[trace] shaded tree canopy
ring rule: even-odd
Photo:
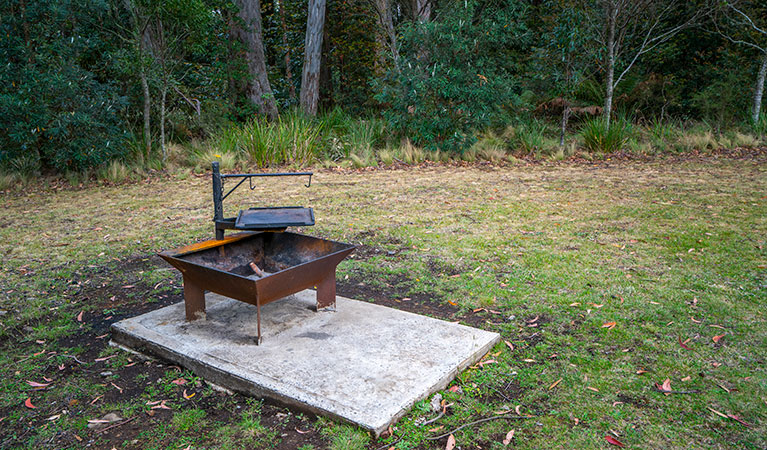
[[[641,119],[711,120],[721,124],[761,121],[767,63],[767,8],[763,2],[743,0],[716,3],[645,0],[641,2],[618,0],[302,0],[290,3],[280,0],[97,0],[7,0],[0,8],[0,56],[0,169],[73,171],[102,166],[112,160],[165,159],[167,142],[208,138],[229,123],[276,116],[301,104],[309,114],[337,107],[359,117],[385,117],[395,139],[404,138],[426,147],[458,152],[468,147],[478,132],[513,121],[515,117],[556,112],[566,130],[570,107]]]

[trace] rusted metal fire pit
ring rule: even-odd
[[[205,291],[210,291],[257,306],[258,336],[257,344],[261,342],[261,306],[309,288],[317,287],[317,310],[334,306],[336,301],[336,284],[335,275],[337,265],[356,248],[352,245],[284,231],[288,224],[285,219],[294,219],[295,209],[304,210],[313,225],[313,211],[305,208],[259,208],[241,211],[239,219],[222,219],[222,177],[218,170],[218,165],[214,162],[213,173],[214,205],[214,221],[216,225],[216,238],[176,249],[162,252],[158,254],[182,273],[183,277],[186,319],[191,321],[205,318]],[[242,228],[250,229],[255,228],[277,230],[273,231],[243,232],[223,237],[224,228],[237,229],[240,222],[245,222]],[[258,176],[253,174],[228,175],[228,177],[247,177]],[[270,217],[276,217],[277,222],[263,224],[263,218],[268,221]],[[303,175],[307,173],[278,175]]]
[[[210,291],[257,306],[258,342],[261,342],[260,313],[261,306],[306,289],[317,287],[317,310],[334,306],[336,299],[336,283],[335,276],[337,264],[354,250],[353,245],[336,242],[288,232],[281,233],[261,232],[243,232],[219,240],[215,239],[160,253],[160,256],[180,271],[183,275],[185,308],[187,321],[205,318],[205,300],[204,291]],[[263,276],[259,277],[252,268],[251,262],[261,269]]]

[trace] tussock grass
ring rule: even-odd
[[[412,144],[411,140],[406,140],[406,142],[398,148],[398,153],[401,160],[407,164],[418,164],[425,161],[427,158],[427,152],[423,150],[423,149]]]
[[[631,125],[627,120],[621,119],[617,119],[609,124],[601,118],[587,120],[582,127],[580,133],[584,143],[585,148],[590,151],[598,153],[610,153],[617,152],[623,149],[631,137],[632,129]]]
[[[676,144],[677,149],[685,152],[694,151],[701,151],[712,150],[718,148],[719,143],[713,132],[709,130],[694,129],[683,133],[678,137]]]
[[[130,168],[120,161],[112,161],[107,166],[100,169],[98,173],[98,178],[105,181],[115,184],[121,183],[127,180],[131,174]]]
[[[22,180],[20,175],[16,173],[8,173],[0,172],[0,190],[4,191],[9,190],[14,190],[22,185]]]
[[[202,147],[204,148],[194,149],[190,158],[193,163],[196,170],[201,171],[209,170],[212,162],[215,161],[219,161],[221,171],[232,171],[238,166],[239,155],[231,151],[225,151],[211,147]]]
[[[730,142],[728,147],[740,147],[753,148],[759,146],[759,140],[754,136],[750,134],[737,131],[735,131],[728,136]]]
[[[518,151],[527,154],[548,154],[559,145],[557,140],[549,136],[546,124],[538,120],[532,119],[506,128],[504,135],[508,140],[509,144],[513,151]]]

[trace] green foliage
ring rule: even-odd
[[[510,142],[513,149],[528,154],[538,154],[543,150],[547,150],[557,145],[552,139],[547,137],[547,128],[545,123],[539,120],[532,118],[527,118],[518,121],[518,123],[507,130],[507,134],[511,136]]]
[[[265,167],[277,164],[292,163],[305,164],[313,160],[320,151],[320,128],[309,118],[298,112],[284,114],[274,123],[269,123],[262,119],[254,119],[242,127],[238,145],[245,156],[260,167]]]
[[[0,69],[0,165],[12,165],[21,158],[41,166],[61,170],[79,170],[98,165],[122,154],[122,144],[127,134],[121,123],[120,115],[126,104],[126,100],[110,81],[100,79],[94,72],[99,53],[110,51],[111,43],[104,41],[98,31],[99,23],[108,12],[108,5],[101,2],[71,1],[32,1],[28,2],[6,2],[0,11],[4,18],[0,25],[0,57],[4,62]]]
[[[584,145],[589,151],[603,153],[610,153],[620,151],[627,142],[632,132],[632,127],[630,122],[624,119],[615,120],[608,124],[603,118],[587,120],[581,130],[581,136],[584,141]]]
[[[759,115],[759,119],[751,124],[754,132],[758,134],[761,137],[767,136],[767,113],[762,113]]]
[[[325,150],[325,158],[336,160],[348,157],[352,154],[359,156],[372,157],[373,149],[383,143],[386,130],[386,124],[382,119],[372,118],[356,118],[348,115],[339,108],[335,108],[327,114],[319,116],[317,120],[322,131]]]
[[[398,66],[390,70],[384,83],[380,84],[377,98],[386,105],[384,115],[394,131],[412,140],[415,145],[452,152],[460,152],[472,145],[474,133],[498,121],[503,107],[509,107],[515,99],[519,84],[516,76],[520,68],[520,53],[526,48],[523,34],[526,30],[521,19],[525,10],[518,2],[483,3],[477,0],[468,0],[459,2],[451,2],[442,9],[440,21],[405,23],[401,30],[401,57]]]
[[[173,426],[180,431],[187,431],[196,428],[201,428],[205,426],[205,420],[206,412],[201,409],[186,409],[175,413],[172,419]]]
[[[648,128],[650,144],[656,149],[662,152],[667,151],[677,138],[677,127],[675,123],[668,121],[663,121],[656,118],[651,123]]]
[[[586,12],[577,6],[576,2],[569,0],[547,0],[540,6],[543,12],[539,44],[536,48],[536,57],[533,64],[536,68],[536,76],[550,85],[550,91],[553,95],[562,96],[567,99],[571,98],[581,82],[590,61],[585,47],[590,38],[587,28]]]

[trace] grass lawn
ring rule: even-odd
[[[424,400],[394,426],[393,435],[374,438],[359,429],[237,394],[221,393],[181,368],[142,359],[106,345],[111,322],[182,300],[180,275],[155,256],[156,252],[212,236],[210,177],[153,179],[137,184],[75,190],[37,189],[25,194],[2,194],[0,224],[2,247],[0,298],[0,448],[182,448],[374,449],[445,448],[448,438],[431,439],[472,421],[508,411],[503,418],[472,425],[452,433],[460,449],[500,449],[512,429],[512,448],[616,448],[607,435],[631,448],[767,448],[767,163],[763,151],[757,159],[708,158],[691,160],[514,166],[429,166],[391,170],[318,171],[309,190],[293,180],[259,184],[257,191],[240,190],[224,203],[230,215],[244,205],[311,205],[318,224],[305,232],[359,245],[357,253],[338,267],[339,293],[500,332],[504,340],[478,365],[462,373],[442,394],[449,406],[441,419],[421,425],[436,416]],[[672,393],[658,391],[666,379]]]

